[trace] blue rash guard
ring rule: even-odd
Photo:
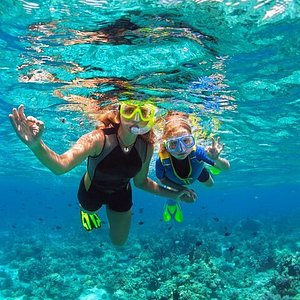
[[[182,185],[187,185],[191,184],[199,178],[201,174],[204,169],[204,162],[213,166],[215,165],[214,160],[210,159],[207,155],[203,147],[198,146],[183,160],[178,160],[170,155],[168,152],[159,153],[159,157],[156,161],[156,175],[159,180],[166,178],[172,181],[177,184]],[[185,164],[186,173],[184,176],[178,168],[179,164]],[[175,168],[177,164],[177,169]]]

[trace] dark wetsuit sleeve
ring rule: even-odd
[[[165,177],[165,172],[164,167],[161,162],[160,158],[157,158],[156,163],[156,177],[159,179],[161,179]]]
[[[206,153],[204,148],[198,146],[196,150],[196,157],[198,161],[202,161],[201,160],[210,165],[214,166],[215,164],[214,160],[210,159]]]

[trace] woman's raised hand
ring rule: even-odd
[[[24,113],[24,105],[21,105],[17,108],[19,109],[13,108],[12,112],[9,116],[11,123],[14,128],[16,133],[21,140],[23,142],[29,147],[33,147],[38,144],[40,143],[42,135],[44,131],[44,123],[41,121],[31,116],[26,117]]]

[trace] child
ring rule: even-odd
[[[187,186],[191,184],[197,180],[209,187],[213,185],[213,179],[210,174],[204,166],[204,162],[220,170],[226,170],[230,168],[229,162],[225,159],[220,157],[220,154],[223,149],[224,145],[219,143],[219,139],[212,139],[212,145],[206,149],[195,144],[195,139],[192,130],[188,115],[181,113],[169,112],[167,116],[162,138],[162,143],[160,146],[159,157],[156,161],[156,176],[164,185],[179,191],[185,190]],[[168,199],[166,203],[163,215],[164,221],[169,222],[173,218],[178,222],[183,222],[183,216],[181,208],[178,201]]]

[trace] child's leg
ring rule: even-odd
[[[203,168],[203,169],[199,177],[198,178],[199,181],[207,187],[212,187],[214,185],[214,181],[212,177],[209,172],[208,172],[206,168]]]

